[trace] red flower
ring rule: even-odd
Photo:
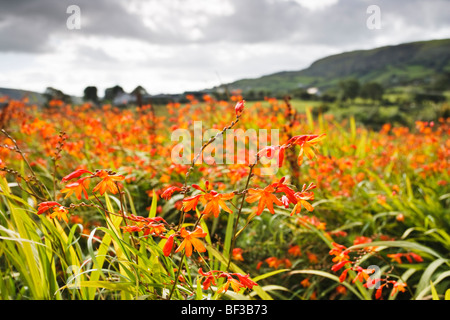
[[[43,213],[56,206],[61,207],[62,205],[57,202],[51,201],[47,201],[49,202],[44,202],[40,203],[38,207],[38,211],[37,214],[39,215]]]
[[[242,100],[238,102],[235,106],[235,111],[236,115],[239,115],[243,110],[245,106],[245,100]]]
[[[172,186],[168,188],[161,194],[161,198],[162,198],[166,200],[170,199],[172,197],[173,193],[177,191],[181,191],[182,189],[178,187]]]
[[[332,266],[331,270],[335,272],[339,270],[347,264],[350,263],[350,264],[353,262],[346,260],[339,262]]]
[[[169,257],[171,253],[173,248],[175,234],[173,234],[169,236],[163,248],[163,252],[164,256]]]
[[[93,173],[87,170],[83,169],[79,169],[77,170],[76,170],[70,174],[62,178],[62,182],[66,182],[79,177],[80,176],[86,173],[93,175]]]
[[[281,181],[271,184],[271,186],[275,189],[277,193],[280,192],[285,193],[286,197],[288,198],[290,203],[297,204],[297,199],[295,195],[295,191],[292,189],[286,184],[284,184],[286,178],[284,177],[279,180]]]
[[[289,249],[288,248],[288,253],[293,256],[295,257],[302,256],[301,249],[299,245],[291,245]]]
[[[253,287],[254,286],[258,286],[258,284],[250,279],[248,273],[247,275],[243,275],[239,273],[235,273],[234,275],[236,275],[241,283],[242,284],[246,287],[251,290]]]
[[[341,274],[339,278],[339,280],[341,283],[344,282],[347,276],[348,271],[351,270],[350,267],[349,269],[345,269]]]
[[[212,284],[216,285],[215,281],[216,277],[213,273],[215,271],[211,271],[204,273],[201,267],[198,271],[202,276],[203,277],[207,278],[206,279],[203,283],[203,290],[207,290],[211,285]],[[216,272],[218,272],[217,270]]]
[[[422,257],[417,254],[411,252],[410,254],[409,252],[409,256],[410,256],[417,262],[423,262],[423,261]]]

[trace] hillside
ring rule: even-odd
[[[45,102],[45,98],[42,94],[35,92],[27,90],[16,89],[8,88],[0,88],[0,97],[5,96],[9,97],[10,99],[19,100],[23,99],[23,98],[27,97],[31,103],[41,104]]]
[[[268,91],[275,93],[292,90],[297,88],[314,86],[322,89],[326,89],[338,84],[341,79],[354,78],[362,82],[376,81],[386,87],[391,87],[414,84],[422,85],[432,82],[435,77],[446,72],[450,72],[450,39],[408,43],[394,46],[387,46],[369,50],[360,50],[333,55],[316,61],[306,69],[298,71],[284,71],[254,79],[245,79],[234,82],[227,85],[229,90],[240,89],[245,92],[250,90],[257,91]]]

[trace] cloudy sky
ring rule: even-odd
[[[450,38],[450,0],[211,0],[13,0],[0,0],[0,87],[25,89],[42,92],[50,85],[67,93],[80,96],[86,86],[95,85],[102,97],[105,88],[119,84],[128,92],[140,84],[152,94],[181,92],[207,88],[244,78],[252,78],[284,70],[299,70],[307,67],[317,59],[340,52],[422,40]],[[373,20],[374,11],[366,12],[370,5],[378,6],[380,20]],[[372,24],[380,21],[380,29],[368,28],[368,18]],[[68,10],[69,5],[79,6],[79,20],[76,12]],[[79,29],[68,28],[78,23]]]

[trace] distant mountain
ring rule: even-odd
[[[240,89],[244,92],[253,91],[269,91],[273,93],[280,93],[302,87],[318,87],[323,90],[335,86],[343,79],[354,78],[362,82],[377,81],[385,87],[393,87],[402,85],[417,84],[422,85],[432,82],[434,78],[445,73],[450,73],[450,39],[408,43],[392,46],[387,46],[369,50],[360,50],[333,55],[316,61],[311,66],[304,70],[279,72],[254,79],[243,79],[226,85],[229,90]]]
[[[30,103],[43,104],[46,100],[44,96],[42,94],[35,92],[27,90],[16,89],[6,88],[0,88],[0,97],[4,96],[8,96],[11,99],[16,100],[20,100],[23,98],[28,97]]]
[[[4,96],[8,96],[11,100],[20,100],[26,97],[28,98],[30,104],[35,104],[40,105],[44,104],[47,100],[44,94],[32,91],[19,89],[5,88],[0,88],[0,97]],[[81,104],[83,101],[81,97],[74,96],[70,96],[70,100],[71,100],[73,104]]]

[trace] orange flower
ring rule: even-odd
[[[364,244],[364,243],[368,243],[372,242],[372,239],[364,236],[359,236],[354,239],[353,245]]]
[[[272,194],[275,190],[273,186],[268,186],[263,189],[248,189],[248,193],[249,195],[246,199],[247,202],[252,203],[259,200],[258,207],[256,214],[259,215],[261,214],[265,207],[274,215],[274,210],[273,205],[274,203],[279,206],[281,206],[284,204],[276,196]]]
[[[215,218],[217,218],[220,212],[220,208],[229,213],[232,213],[232,210],[228,208],[224,201],[225,200],[229,200],[233,198],[234,197],[234,193],[221,194],[216,192],[213,189],[211,192],[203,195],[204,196],[199,199],[205,204],[205,207],[202,213],[203,214],[208,215],[209,213],[213,213]]]
[[[316,264],[318,263],[318,259],[316,255],[312,253],[308,252],[307,251],[307,256],[310,263]]]
[[[182,189],[178,187],[172,186],[168,188],[161,194],[161,198],[162,198],[166,200],[170,199],[175,191],[181,191]]]
[[[300,282],[303,287],[305,287],[305,288],[310,286],[311,284],[308,278],[306,278]]]
[[[341,261],[337,263],[331,267],[331,270],[335,272],[339,270],[347,264],[349,263],[351,264],[352,262],[348,260],[345,260]]]
[[[345,246],[332,242],[333,247],[329,252],[330,255],[335,255],[335,257],[331,260],[334,262],[341,262],[347,260],[349,260],[349,257],[347,249]]]
[[[347,294],[347,290],[345,286],[341,285],[340,285],[336,287],[336,292],[339,294],[345,295]]]
[[[264,262],[265,261],[259,261],[256,267],[257,270],[259,270]]]
[[[419,255],[411,252],[412,253],[407,254],[408,256],[413,258],[416,262],[423,262],[423,258]]]
[[[391,258],[392,261],[395,261],[400,264],[402,263],[401,259],[402,253],[399,253],[395,254],[387,254],[387,257]]]
[[[237,280],[230,276],[228,278],[227,276],[227,281],[222,287],[217,290],[218,293],[226,292],[228,289],[231,284],[231,286],[234,292],[238,293],[240,290],[240,289],[245,287],[244,285]]]
[[[159,224],[154,222],[150,222],[148,223],[140,223],[137,225],[129,226],[125,226],[121,227],[124,231],[125,232],[139,232],[144,231],[144,236],[147,236],[151,234],[154,235],[158,236],[162,234],[162,233],[166,231],[164,224]]]
[[[171,234],[168,238],[163,248],[163,252],[164,256],[168,257],[171,254],[174,242],[174,237],[177,235],[175,234]]]
[[[301,250],[299,245],[291,245],[289,249],[288,248],[288,253],[293,256],[296,257],[301,256],[302,254]]]
[[[396,220],[400,222],[404,222],[405,218],[405,216],[401,213],[400,213],[396,216]]]
[[[197,252],[205,252],[206,250],[205,246],[204,245],[198,238],[207,236],[207,232],[206,234],[201,227],[197,226],[197,228],[192,232],[187,231],[184,227],[180,230],[180,236],[184,238],[184,239],[180,245],[176,250],[175,252],[178,252],[184,249],[185,249],[186,255],[189,258],[192,254],[192,250],[193,246],[194,248]]]
[[[56,207],[54,208],[52,213],[50,214],[50,218],[58,218],[59,220],[63,219],[66,222],[68,222],[68,216],[67,218],[68,211],[65,207],[61,206],[60,207]]]
[[[217,218],[219,214],[221,209],[229,213],[232,213],[232,209],[228,208],[224,201],[232,199],[234,197],[234,193],[230,193],[222,194],[218,193],[212,189],[212,185],[206,180],[206,191],[197,185],[192,185],[192,187],[203,192],[203,194],[200,194],[183,199],[183,208],[184,212],[195,210],[199,201],[205,206],[202,214],[207,215],[211,213]],[[208,193],[207,190],[211,190]]]
[[[270,268],[274,268],[277,269],[281,263],[282,261],[278,259],[275,257],[270,257],[266,259],[265,258],[265,262],[269,265]]]
[[[101,170],[97,172],[95,176],[102,178],[102,181],[100,182],[94,187],[93,192],[99,191],[102,196],[106,191],[112,192],[110,193],[115,194],[119,191],[117,184],[116,186],[116,181],[121,181],[125,179],[125,177],[121,175],[111,175],[106,172],[107,171]]]
[[[398,283],[400,282],[393,281],[393,287],[391,295],[392,297],[397,291],[404,292],[406,291],[405,287],[408,285],[405,283]]]
[[[363,269],[362,267],[358,266],[356,268],[357,273],[358,272],[355,278],[353,279],[352,283],[356,283],[354,282],[359,281],[363,282],[363,280],[367,280],[371,277],[369,275],[375,272],[375,270],[373,269]]]
[[[199,194],[199,195],[188,197],[182,200],[183,206],[183,211],[186,212],[193,210],[195,210],[196,207],[200,199],[203,195]]]
[[[60,206],[62,205],[57,202],[51,201],[46,201],[48,202],[43,202],[38,205],[38,210],[37,214],[39,215],[47,211],[56,206],[62,207]]]
[[[82,178],[75,182],[69,184],[65,186],[66,187],[59,192],[63,193],[67,193],[65,197],[66,198],[68,198],[71,194],[75,192],[75,194],[78,200],[81,200],[83,193],[86,199],[88,199],[87,190],[86,190],[89,184],[89,180],[87,179],[90,177],[84,177],[86,178]]]
[[[309,191],[316,188],[316,186],[313,182],[308,185],[309,186],[303,185],[301,192],[297,192],[290,196],[295,198],[292,201],[290,197],[290,202],[294,203],[295,205],[292,212],[291,211],[291,216],[300,212],[301,212],[302,205],[307,210],[311,212],[315,209],[314,208],[309,202],[306,201],[310,201],[314,200],[314,193]]]
[[[314,200],[314,193],[312,192],[298,192],[294,194],[297,201],[291,213],[291,216],[300,212],[301,212],[302,204],[304,208],[310,212],[311,212],[315,209],[314,208],[308,201]]]
[[[408,261],[410,263],[414,262],[413,261],[413,259],[417,262],[423,262],[423,261],[422,257],[414,253],[410,252],[411,253],[405,253],[389,254],[386,256],[392,259],[392,261],[395,261],[400,264],[402,263],[401,257],[405,257]]]
[[[312,160],[315,156],[314,149],[317,149],[316,144],[317,144],[325,138],[326,134],[321,134],[323,135],[309,135],[295,136],[291,138],[288,142],[288,144],[297,145],[301,146],[300,152],[298,158],[298,163],[299,167],[302,164],[303,160],[303,153],[307,156],[309,160]]]
[[[291,268],[292,266],[292,262],[287,258],[283,259],[282,261],[284,264],[286,268]]]
[[[233,259],[240,261],[244,261],[244,259],[242,255],[243,251],[243,249],[239,248],[234,248],[232,252],[232,255]]]

